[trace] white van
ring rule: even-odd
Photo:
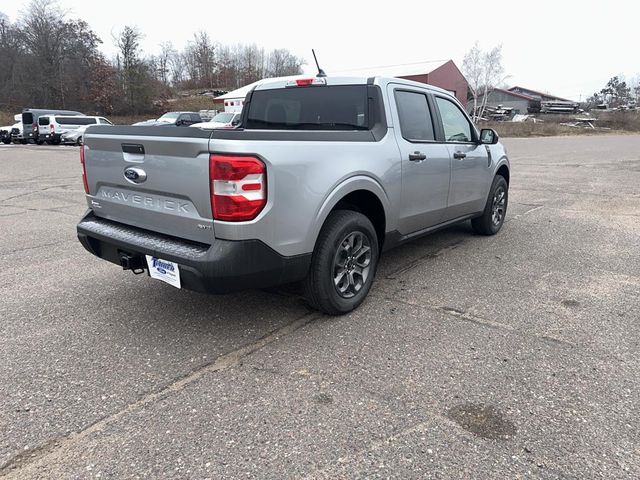
[[[39,133],[40,137],[50,144],[60,145],[62,134],[79,128],[80,127],[99,124],[100,125],[113,125],[110,121],[103,117],[95,116],[80,116],[46,115],[41,115],[38,119]]]

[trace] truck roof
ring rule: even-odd
[[[386,85],[391,83],[424,88],[453,97],[452,93],[440,88],[432,85],[414,81],[395,77],[371,76],[372,77],[360,76],[329,76],[323,77],[327,85],[354,85],[363,84]],[[283,88],[295,80],[320,78],[312,75],[297,75],[288,77],[270,78],[264,79],[256,82],[253,89],[258,90],[265,90]]]

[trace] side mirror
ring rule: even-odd
[[[231,124],[231,126],[235,127],[239,125],[240,124],[240,120],[239,118],[234,120],[233,120]]]
[[[480,133],[480,144],[497,144],[499,140],[499,137],[496,131],[490,128],[486,129],[482,129]]]

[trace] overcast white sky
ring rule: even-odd
[[[206,30],[213,40],[223,43],[255,43],[268,49],[284,47],[307,60],[306,72],[314,71],[311,48],[315,48],[323,68],[328,73],[363,67],[398,64],[452,58],[460,67],[465,54],[477,39],[483,49],[503,44],[504,65],[509,85],[520,85],[578,100],[600,90],[611,76],[622,74],[629,80],[640,73],[640,63],[637,51],[640,7],[637,2],[616,0],[583,2],[539,0],[532,2],[492,1],[405,2],[399,1],[376,2],[320,0],[316,1],[241,1],[229,2],[194,0],[184,1],[118,0],[95,1],[85,0],[60,0],[60,5],[69,12],[69,16],[83,18],[103,40],[102,50],[110,56],[114,51],[112,36],[126,25],[137,25],[145,35],[143,46],[148,53],[157,53],[160,41],[171,40],[178,49],[185,45],[197,30]],[[14,19],[27,2],[2,2],[0,9]]]

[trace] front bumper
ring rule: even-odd
[[[61,134],[57,134],[53,133],[55,134],[48,134],[40,135],[39,137],[44,140],[50,142],[60,142],[62,137],[62,135]]]
[[[212,246],[165,235],[97,217],[89,210],[77,226],[78,237],[83,246],[91,253],[110,262],[120,265],[124,256],[130,263],[132,258],[146,269],[145,254],[179,263],[182,288],[201,292],[219,294],[254,288],[265,288],[298,281],[304,278],[308,271],[311,259],[311,253],[287,258],[282,256],[259,240],[234,241],[215,239]]]

